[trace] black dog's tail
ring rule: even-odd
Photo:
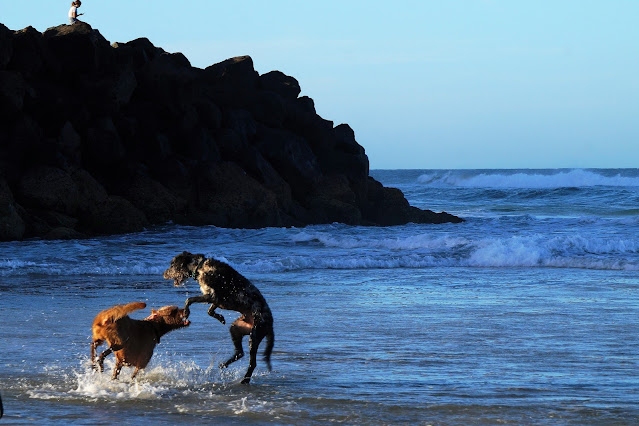
[[[271,355],[274,345],[274,333],[272,327],[271,328],[266,336],[266,347],[264,351],[264,360],[267,364],[267,367],[270,372],[271,369],[271,360],[270,362]]]

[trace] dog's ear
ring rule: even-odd
[[[100,324],[103,326],[114,323],[113,322],[113,318],[109,316],[103,318]]]
[[[156,318],[158,315],[158,311],[154,309],[152,309],[151,312],[151,314],[147,319],[151,320]]]

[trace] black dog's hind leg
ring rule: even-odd
[[[258,348],[261,341],[265,337],[261,330],[254,328],[250,335],[249,342],[250,358],[249,363],[249,367],[241,383],[244,384],[249,384],[251,379],[252,373],[256,367],[256,363]]]
[[[186,301],[184,309],[184,318],[188,318],[190,314],[190,311],[189,306],[194,303],[205,303],[210,304],[214,303],[213,298],[211,295],[203,295],[199,296],[189,297]]]

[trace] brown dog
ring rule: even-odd
[[[274,343],[273,320],[271,311],[266,301],[258,289],[249,280],[233,269],[230,265],[212,258],[207,259],[203,254],[192,254],[186,251],[172,258],[170,266],[163,274],[164,278],[174,280],[174,285],[179,286],[191,276],[198,282],[203,295],[186,299],[184,311],[187,318],[189,314],[189,306],[193,303],[207,303],[211,305],[207,313],[224,324],[225,318],[214,310],[218,307],[222,309],[237,311],[243,314],[230,326],[230,332],[235,348],[235,353],[225,362],[219,366],[223,368],[244,356],[242,344],[243,336],[249,335],[250,358],[249,367],[241,383],[248,384],[256,365],[256,358],[259,344],[266,336],[267,346],[264,352],[264,358],[270,371],[270,358]]]
[[[96,369],[96,348],[106,341],[110,347],[99,355],[97,361],[100,371],[103,372],[103,361],[111,352],[115,352],[116,362],[112,378],[116,380],[123,365],[135,367],[132,378],[136,376],[140,369],[144,369],[150,361],[156,344],[160,343],[160,337],[172,330],[188,326],[190,322],[186,319],[184,309],[180,309],[176,306],[167,306],[152,311],[151,315],[143,320],[137,320],[129,318],[127,313],[147,307],[144,302],[135,302],[124,305],[118,305],[102,311],[95,317],[92,327],[93,340],[91,346],[91,359],[93,368]]]

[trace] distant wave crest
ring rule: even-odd
[[[425,173],[418,177],[418,183],[438,187],[499,188],[555,188],[578,187],[606,186],[623,187],[639,187],[639,178],[636,174],[627,176],[620,173],[612,175],[605,175],[595,170],[577,169],[572,170],[528,171],[508,171],[504,170],[488,171],[467,171],[463,170],[457,171],[453,170],[438,172]]]

